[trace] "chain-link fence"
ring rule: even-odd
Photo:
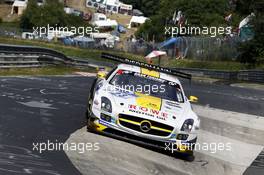
[[[173,58],[189,58],[203,60],[232,60],[234,59],[238,56],[238,52],[237,48],[240,41],[238,37],[223,38],[201,37],[181,37],[181,38],[177,40],[172,44],[164,48],[163,49],[167,51],[168,55]]]
[[[0,27],[0,36],[5,36],[9,37],[20,38],[22,33],[22,30],[17,28],[9,27]]]
[[[235,60],[239,53],[237,49],[240,41],[239,37],[214,38],[210,37],[181,37],[176,39],[173,43],[171,43],[165,47],[159,48],[164,43],[154,43],[146,42],[142,39],[133,41],[129,40],[121,42],[116,42],[109,47],[101,40],[94,40],[93,42],[79,41],[74,40],[74,38],[60,39],[60,41],[66,45],[88,49],[97,49],[108,50],[121,51],[139,55],[145,56],[151,52],[151,51],[159,49],[167,51],[168,57],[173,58],[188,58],[202,60]],[[25,32],[24,30],[15,28],[0,27],[0,36],[7,36],[17,38],[21,38],[22,34],[22,31]],[[42,40],[44,38],[37,38]]]

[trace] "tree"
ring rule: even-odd
[[[208,0],[187,0],[189,1],[183,0],[160,0],[158,7],[159,9],[156,14],[151,17],[151,22],[143,25],[137,33],[137,36],[148,36],[148,38],[144,37],[146,39],[151,39],[155,37],[160,41],[164,40],[166,36],[164,35],[164,31],[165,25],[172,26],[176,26],[169,23],[172,18],[175,11],[182,11],[187,20],[189,25],[194,26],[202,26],[200,27],[206,26],[208,27],[215,26],[213,27],[224,26],[226,25],[224,18],[228,10],[228,5],[226,0],[218,0],[214,1]]]
[[[149,17],[154,15],[158,12],[160,1],[161,0],[123,0],[123,2],[129,4],[133,5],[133,6],[134,9],[138,9],[142,11],[144,14],[144,15]]]
[[[80,17],[72,15],[69,15],[64,12],[64,5],[57,0],[46,0],[43,6],[38,6],[36,0],[29,0],[27,7],[22,16],[20,22],[20,27],[24,29],[31,29],[34,27],[44,27],[48,25],[51,26],[56,27],[73,26],[77,27],[78,26],[86,26],[86,25]]]
[[[40,17],[41,11],[40,13],[41,9],[39,6],[38,6],[36,1],[34,0],[29,0],[27,6],[27,7],[22,16],[20,22],[20,27],[24,29],[31,29],[36,25],[39,25],[35,23],[37,22],[35,21],[39,21],[40,18],[41,20],[41,15]]]
[[[251,24],[253,27],[254,33],[255,35],[253,39],[248,41],[241,44],[239,48],[241,54],[238,58],[239,61],[243,63],[249,63],[254,65],[259,64],[264,64],[264,32],[263,34],[264,28],[264,2],[261,0],[249,1],[243,0],[239,2],[236,11],[242,15],[246,16],[252,12],[254,12],[255,16],[253,20],[252,19]],[[242,7],[240,6],[245,6],[248,8]]]

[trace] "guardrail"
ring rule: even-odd
[[[232,81],[243,81],[260,83],[264,83],[264,71],[260,70],[250,70],[234,71],[230,71],[212,70],[203,69],[185,68],[178,68],[176,69],[194,75],[192,76],[201,77],[205,77],[219,79],[227,80]]]
[[[90,60],[84,60],[68,57],[62,53],[54,50],[45,48],[30,46],[7,45],[0,44],[0,68],[24,67],[38,67],[52,64],[55,65],[61,64],[70,66],[83,67],[92,67],[96,68],[102,66],[112,66],[112,64],[104,63],[96,61]]]
[[[111,67],[115,65],[107,62],[103,62],[92,60],[93,59],[83,60],[78,58],[68,57],[61,53],[54,50],[45,48],[29,46],[6,45],[0,44],[0,68],[25,67],[39,67],[48,65],[52,64],[53,65],[57,65],[61,64],[70,66],[85,67],[91,67],[96,68],[104,66]],[[210,70],[204,69],[182,68],[177,68],[177,71],[180,71],[191,74],[197,77],[204,77],[235,81],[244,81],[260,83],[264,83],[264,71],[260,70],[254,70],[232,71]]]

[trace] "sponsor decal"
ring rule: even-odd
[[[165,101],[165,105],[167,105],[171,107],[176,107],[181,108],[179,104],[174,102],[169,101]]]
[[[104,121],[100,120],[99,119],[99,123],[105,126],[109,126],[110,127],[112,125]]]
[[[150,76],[159,78],[160,77],[160,73],[156,71],[150,70],[143,68],[141,68],[141,72],[142,74]]]
[[[117,90],[110,92],[110,94],[117,97],[126,98],[136,97],[137,96],[133,93],[128,91],[120,91]]]
[[[161,79],[158,77],[145,74],[138,73],[134,73],[133,72],[134,76],[141,77],[143,77],[147,79],[152,80],[163,83],[168,82],[166,80],[162,79]]]
[[[161,108],[162,103],[162,99],[157,97],[145,95],[144,94],[136,93],[138,97],[136,99],[136,104],[139,106],[147,108],[154,109],[159,111]]]
[[[168,114],[165,112],[160,111],[155,109],[151,109],[146,107],[134,105],[128,105],[129,111],[134,113],[146,115],[151,117],[166,121],[168,117]]]

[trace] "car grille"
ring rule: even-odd
[[[171,126],[157,122],[151,120],[147,120],[143,118],[137,117],[130,115],[123,114],[119,114],[119,120],[118,120],[121,126],[137,131],[143,133],[157,136],[161,136],[166,137],[170,135],[174,128]],[[149,131],[142,131],[141,127],[141,123],[144,121],[146,121],[150,123],[151,125],[151,127]]]

